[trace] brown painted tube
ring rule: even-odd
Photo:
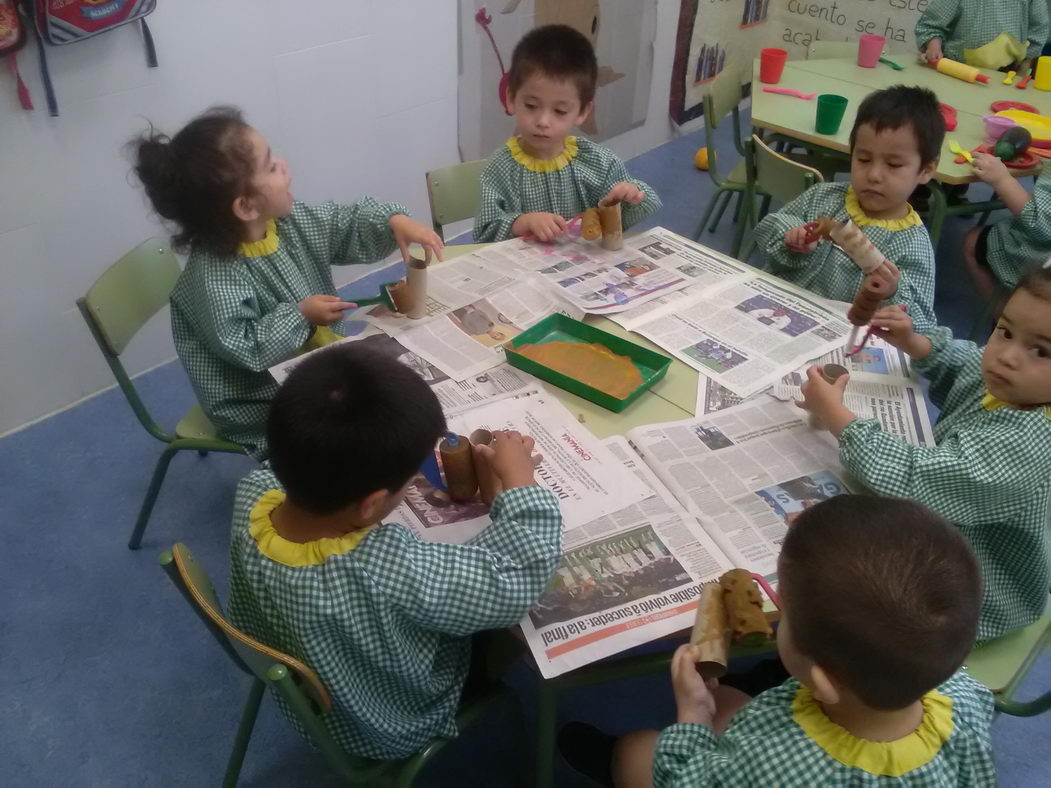
[[[617,202],[612,205],[606,206],[601,205],[597,208],[602,229],[602,239],[601,244],[604,249],[615,251],[622,248],[623,232],[621,210],[621,203]]]
[[[589,208],[582,213],[581,230],[581,236],[587,240],[596,240],[602,236],[602,227],[599,216],[598,210],[594,208]]]
[[[897,270],[887,265],[882,265],[865,277],[848,312],[848,319],[854,326],[864,326],[870,322],[874,313],[878,309],[881,302],[895,295],[900,276]]]
[[[698,648],[699,654],[697,661],[699,673],[705,678],[719,678],[726,674],[729,655],[729,632],[726,609],[723,601],[724,591],[719,583],[708,583],[701,587],[695,621],[689,642]]]
[[[425,317],[427,313],[427,262],[411,256],[407,268],[406,285],[411,303],[405,313],[410,319],[419,319]]]
[[[455,436],[455,442],[449,436],[439,444],[439,451],[445,476],[446,484],[450,498],[457,501],[472,500],[478,488],[471,445],[467,438],[463,436]]]
[[[388,286],[388,292],[394,303],[396,311],[402,314],[407,314],[415,306],[409,289],[405,280],[401,280]]]
[[[719,584],[724,592],[724,602],[734,642],[747,646],[759,645],[772,637],[772,630],[762,608],[762,597],[755,581],[746,569],[733,569],[720,577]]]
[[[834,384],[841,377],[849,372],[845,367],[837,364],[824,364],[821,369],[821,376],[830,384]]]
[[[475,473],[478,483],[481,499],[487,504],[491,504],[499,494],[502,486],[499,478],[496,474],[488,457],[472,449]],[[489,446],[493,443],[494,438],[492,432],[486,429],[479,428],[473,431],[469,437],[472,446],[480,445]]]

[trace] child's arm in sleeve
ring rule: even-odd
[[[492,163],[483,170],[480,183],[481,189],[480,200],[473,227],[473,236],[476,243],[496,242],[511,239],[513,235],[512,227],[517,218],[522,214],[521,203],[517,196],[507,187],[499,171]]]
[[[741,784],[742,775],[733,773],[730,760],[718,750],[718,738],[710,727],[694,723],[677,723],[663,730],[659,736],[653,762],[653,783],[656,788],[665,788],[691,786],[708,786]]]
[[[397,214],[408,214],[408,210],[399,204],[390,202],[381,202],[367,196],[353,203],[340,203],[330,202],[308,207],[309,211],[323,224],[328,242],[328,254],[325,261],[331,265],[370,263],[382,260],[396,249],[395,238],[389,224],[390,217]]]
[[[928,397],[937,407],[942,408],[960,372],[964,365],[980,363],[981,350],[972,342],[952,339],[951,330],[945,327],[937,327],[924,334],[931,343],[930,351],[926,357],[913,359],[913,367],[929,381]]]
[[[480,630],[510,627],[518,623],[538,599],[549,581],[561,554],[561,532],[562,520],[557,501],[551,492],[536,486],[508,489],[494,501],[491,511],[492,523],[482,534],[466,544],[456,545],[418,542],[397,556],[385,555],[383,559],[383,585],[387,594],[408,616],[427,628],[456,636],[464,636]]]
[[[959,11],[960,0],[933,0],[917,20],[915,30],[917,48],[922,52],[929,41],[935,38],[941,39],[943,45],[951,30]]]
[[[1049,33],[1049,11],[1048,4],[1039,0],[1033,0],[1030,4],[1030,16],[1027,36],[1029,41],[1029,46],[1027,50],[1027,58],[1034,61],[1041,55],[1043,49],[1047,42]]]
[[[1045,247],[1051,246],[1051,165],[1046,174],[1042,173],[1037,179],[1031,196],[1027,196],[1027,200],[1016,214],[1020,223],[1024,226],[1026,235],[1032,243]]]
[[[806,224],[818,218],[816,197],[819,193],[817,187],[812,187],[776,212],[765,216],[753,230],[753,237],[757,246],[767,259],[767,270],[774,273],[784,270],[798,270],[806,267],[811,258],[811,254],[794,252],[785,244],[785,235],[789,230]]]
[[[280,303],[268,313],[260,313],[254,288],[234,267],[220,264],[211,267],[203,281],[203,286],[195,295],[198,299],[191,306],[180,302],[172,307],[193,314],[192,321],[197,324],[200,337],[218,357],[235,366],[259,372],[291,357],[309,338],[314,328],[301,312],[297,303]]]
[[[965,525],[1008,520],[1028,506],[1032,496],[1051,474],[1051,453],[1047,453],[1045,436],[1028,435],[1021,431],[991,425],[989,429],[965,431],[951,436],[936,447],[913,446],[885,433],[876,419],[857,419],[844,428],[839,438],[840,454],[845,468],[867,488],[880,495],[918,500],[952,522]]]
[[[926,334],[937,327],[937,320],[934,310],[935,280],[934,265],[934,252],[927,232],[922,226],[898,232],[908,233],[907,244],[899,251],[894,252],[894,262],[901,274],[897,293],[889,302],[907,305],[916,333]]]
[[[662,202],[652,187],[640,180],[632,178],[620,158],[614,155],[606,174],[603,197],[610,192],[617,183],[631,183],[645,195],[639,203],[633,203],[625,201],[621,205],[622,227],[625,229],[653,214],[662,207]]]

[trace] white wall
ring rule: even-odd
[[[47,51],[62,116],[48,118],[31,44],[18,59],[38,109],[22,112],[6,67],[0,69],[0,435],[112,385],[112,379],[73,303],[107,265],[148,236],[161,232],[130,172],[121,145],[150,121],[172,133],[205,106],[234,102],[290,163],[295,196],[308,201],[351,200],[365,194],[402,201],[424,222],[428,214],[423,172],[457,161],[457,6],[452,0],[164,0],[149,20],[161,67],[147,69],[139,32],[132,25],[79,44]],[[654,77],[647,123],[608,143],[627,158],[668,140],[667,100],[679,0],[659,0]],[[133,373],[173,357],[166,312],[153,321],[131,346],[124,360]],[[337,285],[360,272],[337,268]]]

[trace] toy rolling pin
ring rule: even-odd
[[[471,500],[478,488],[472,449],[468,438],[450,432],[438,446],[447,489],[451,499],[455,501]]]
[[[977,68],[972,66],[942,57],[933,65],[937,70],[942,73],[956,78],[966,82],[974,83],[989,84],[990,80],[988,76],[981,74]]]

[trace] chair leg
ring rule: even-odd
[[[772,195],[764,195],[760,203],[759,216],[758,214],[760,220],[768,214],[772,200]]]
[[[693,236],[695,240],[699,240],[709,219],[712,215],[716,205],[728,194],[722,190],[717,190],[715,194],[711,197],[701,218],[696,231]]]
[[[142,537],[171,460],[178,449],[174,449],[169,445],[162,453],[158,460],[144,500],[142,504],[128,545],[129,549],[135,550],[140,547]]]
[[[1000,713],[1005,713],[1011,716],[1024,717],[1036,716],[1045,712],[1051,710],[1051,690],[1038,698],[1028,702],[1020,702],[1012,700],[996,700],[996,711]]]
[[[731,257],[738,258],[743,244],[745,233],[752,223],[754,208],[752,192],[746,191],[740,193],[740,203],[737,215],[737,224],[731,249]]]
[[[223,780],[223,788],[232,788],[236,785],[251,736],[266,685],[262,680],[254,678],[244,708],[232,751],[229,758],[227,767]]]
[[[708,232],[715,232],[719,223],[720,223],[727,208],[733,200],[733,194],[729,189],[724,192],[724,198],[720,204],[717,212],[708,226]]]
[[[538,686],[537,710],[536,759],[536,788],[552,788],[554,781],[557,713],[557,691],[553,681],[541,679]]]

